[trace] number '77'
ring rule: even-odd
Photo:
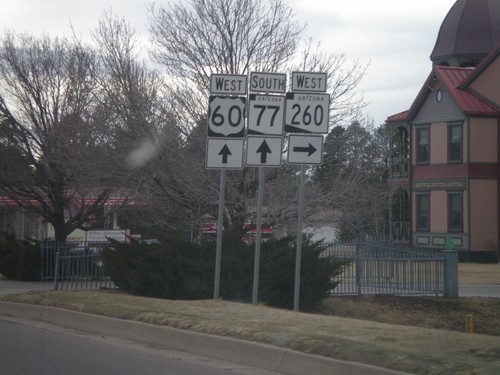
[[[274,111],[271,118],[270,127],[274,127],[274,121],[281,107],[277,106],[276,106],[256,105],[253,107],[260,110],[260,111],[257,118],[257,122],[256,126],[260,126],[262,117],[267,108]]]

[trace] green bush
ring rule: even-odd
[[[128,244],[113,242],[113,247],[103,250],[104,262],[106,270],[116,285],[126,291],[136,295],[174,299],[189,299],[208,298],[211,291],[207,284],[208,276],[212,274],[207,259],[200,246],[179,239],[172,238],[153,245],[135,242]]]
[[[262,245],[260,269],[259,294],[259,301],[271,306],[286,308],[293,308],[295,289],[296,246],[294,237],[288,237],[278,240],[268,241]],[[310,237],[304,237],[302,244],[300,287],[300,309],[309,310],[313,308],[335,288],[337,284],[332,279],[342,272],[345,262],[332,257],[324,257],[322,255],[326,249],[322,241],[312,241]]]
[[[103,251],[106,270],[117,286],[132,294],[154,297],[174,299],[203,299],[213,297],[216,243],[197,245],[175,238],[161,239],[161,244],[151,245],[137,243],[127,244],[113,243],[113,247]],[[271,306],[287,308],[293,308],[295,268],[295,241],[292,236],[278,240],[271,240],[262,244],[261,251],[259,286],[259,301]],[[234,301],[250,302],[252,298],[254,259],[254,246],[248,246],[238,238],[226,235],[223,240],[219,294],[221,298]],[[333,258],[321,256],[325,248],[322,242],[314,242],[304,236],[302,250],[300,308],[306,310],[312,308],[337,285],[331,280],[342,271],[343,263]]]
[[[41,280],[41,258],[39,246],[35,243],[24,241],[17,241],[14,236],[5,232],[0,232],[0,273],[7,278],[22,281],[37,281]]]

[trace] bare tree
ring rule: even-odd
[[[357,59],[350,65],[344,53],[338,54],[328,53],[323,50],[320,42],[314,43],[312,39],[309,39],[301,51],[299,62],[291,67],[291,71],[298,71],[323,72],[327,74],[327,92],[330,96],[330,106],[329,121],[330,129],[335,126],[347,126],[355,119],[362,117],[362,112],[366,105],[363,97],[356,92],[356,88],[364,77],[368,66],[362,66]]]
[[[340,235],[346,237],[352,237],[369,234],[375,236],[382,237],[386,232],[388,199],[389,195],[387,184],[387,166],[386,162],[389,150],[386,134],[383,127],[375,128],[370,120],[365,118],[355,121],[348,126],[344,127],[337,126],[330,132],[325,141],[324,163],[313,171],[311,178],[310,194],[311,208],[327,207],[333,214],[328,218],[321,218],[328,221],[340,231]]]
[[[176,102],[176,114],[183,122],[185,143],[176,164],[185,167],[180,170],[189,169],[189,173],[174,179],[186,186],[185,190],[192,204],[204,211],[216,212],[218,184],[217,174],[205,170],[204,161],[209,82],[211,73],[247,74],[251,71],[277,71],[290,61],[295,54],[300,40],[299,36],[303,29],[292,10],[280,0],[263,3],[259,0],[218,0],[214,1],[194,0],[188,4],[172,3],[165,8],[152,6],[150,10],[150,29],[154,46],[151,54],[166,70],[172,83],[170,95]],[[241,228],[249,205],[249,197],[255,196],[256,185],[256,172],[246,168],[241,172],[232,172],[227,174],[226,205],[227,211],[226,225],[235,228]],[[166,192],[166,185],[172,178],[169,170],[164,170],[157,174],[157,179]]]
[[[7,34],[3,37],[0,55],[0,118],[3,123],[3,146],[7,145],[2,176],[2,190],[23,206],[38,212],[54,226],[56,240],[64,240],[69,233],[86,222],[89,217],[101,211],[111,191],[111,184],[102,182],[96,189],[96,177],[109,181],[114,169],[105,161],[110,160],[101,146],[107,137],[95,115],[95,89],[96,59],[94,53],[65,39],[35,38],[31,36]],[[12,158],[16,160],[16,164],[8,163]],[[65,212],[70,214],[70,218],[65,217]],[[90,196],[96,199],[86,200]]]
[[[163,114],[163,104],[159,90],[162,85],[159,75],[138,61],[133,33],[127,23],[105,13],[94,35],[98,47],[90,47],[75,39],[53,39],[46,37],[37,38],[26,35],[5,34],[0,55],[0,106],[2,163],[1,186],[3,193],[15,199],[22,206],[38,212],[54,227],[56,239],[62,241],[75,229],[100,224],[111,211],[107,202],[112,193],[124,198],[143,196],[150,178],[146,165],[158,155],[158,143],[177,133],[165,125],[168,121]]]
[[[265,2],[258,0],[192,0],[187,4],[183,2],[171,3],[167,6],[150,7],[149,26],[154,44],[152,55],[157,62],[164,66],[171,80],[172,96],[176,100],[179,117],[184,119],[186,141],[198,146],[193,148],[187,147],[183,158],[201,170],[193,171],[190,189],[197,191],[197,198],[208,212],[216,212],[218,181],[217,175],[212,172],[203,170],[206,132],[206,117],[210,77],[211,73],[248,74],[253,71],[268,72],[288,71],[300,66],[300,70],[324,71],[328,72],[332,102],[332,121],[336,123],[358,113],[363,106],[363,101],[354,97],[353,92],[366,70],[357,63],[349,68],[343,55],[335,56],[321,53],[319,46],[312,47],[312,43],[308,43],[300,56],[301,36],[305,28],[291,8],[280,0]],[[246,168],[241,171],[227,173],[226,203],[226,226],[241,227],[242,221],[248,218],[248,213],[254,206],[258,183],[256,169]],[[266,169],[266,215],[269,222],[288,221],[292,213],[290,200],[295,199],[297,184],[291,183],[295,175],[295,168],[284,165],[281,169]]]

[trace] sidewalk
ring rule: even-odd
[[[500,285],[459,285],[459,297],[491,297],[500,298]]]
[[[53,290],[53,282],[24,282],[9,280],[0,275],[0,296],[4,296],[4,295],[21,293],[33,291],[48,291]]]
[[[10,280],[6,279],[2,276],[0,276],[0,296],[33,291],[48,291],[53,290],[53,282],[23,282]],[[459,297],[491,297],[500,298],[500,285],[459,285]]]

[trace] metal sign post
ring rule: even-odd
[[[219,299],[220,281],[222,244],[223,217],[224,211],[225,180],[225,170],[223,169],[221,170],[220,179],[219,204],[218,213],[217,235],[216,254],[215,272],[214,293],[214,299]]]
[[[255,251],[254,262],[254,269],[253,290],[252,303],[255,305],[258,301],[258,288],[259,280],[260,264],[261,242],[261,215],[263,198],[264,180],[264,172],[263,167],[259,167],[259,180],[258,195],[257,210],[256,233]]]
[[[302,252],[302,233],[304,210],[304,201],[305,179],[306,165],[302,165],[301,170],[299,192],[299,197],[298,220],[297,227],[296,250],[296,260],[295,277],[294,300],[294,311],[299,311],[300,289],[301,262]]]

